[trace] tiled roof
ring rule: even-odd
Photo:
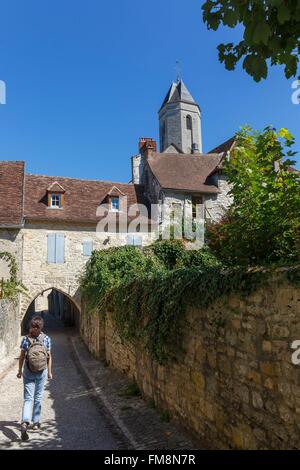
[[[207,183],[207,178],[221,161],[222,156],[217,154],[213,155],[201,154],[197,155],[162,153],[155,153],[147,159],[149,167],[156,178],[159,182],[162,188],[166,189],[183,190],[204,193],[219,193],[218,189],[215,185]]]
[[[23,197],[24,175],[24,161],[19,161],[15,162],[11,161],[0,161],[0,227],[8,227],[21,226],[23,219]]]
[[[84,180],[72,178],[57,177],[34,175],[25,175],[25,200],[24,215],[27,220],[76,222],[86,222],[95,223],[100,219],[96,215],[96,211],[98,207],[113,188],[118,188],[127,198],[127,205],[129,206],[135,203],[145,203],[143,196],[143,187],[138,185],[100,181]],[[47,190],[53,182],[56,182],[64,188],[65,192],[64,203],[64,207],[55,209],[47,207]]]
[[[52,192],[50,191],[57,192],[65,192],[65,190],[57,181],[53,181],[55,182],[52,182],[50,186],[47,189],[47,191]]]
[[[221,153],[229,151],[231,151],[235,145],[236,141],[236,137],[234,136],[223,143],[209,152],[207,153],[210,154]]]

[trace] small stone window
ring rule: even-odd
[[[190,115],[187,115],[186,118],[186,126],[187,130],[192,130],[192,119]]]
[[[192,196],[192,215],[193,219],[197,219],[197,215],[200,215],[202,218],[203,206],[203,199],[201,196],[197,197]],[[200,210],[199,208],[200,205]]]

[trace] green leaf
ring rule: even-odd
[[[289,8],[286,4],[286,3],[282,1],[280,6],[278,9],[278,13],[277,15],[278,21],[281,25],[282,24],[291,19],[291,12]]]
[[[223,20],[224,25],[226,25],[232,28],[237,25],[238,20],[238,16],[236,11],[232,10],[229,10],[224,13]]]
[[[296,75],[299,62],[300,46],[300,2],[295,0],[208,0],[203,4],[203,18],[209,29],[217,30],[223,24],[232,28],[241,23],[244,28],[243,40],[234,44],[230,50],[219,50],[219,60],[224,63],[227,69],[233,70],[238,61],[250,55],[260,55],[261,61],[256,64],[249,64],[244,67],[253,77],[256,81],[267,76],[266,61],[269,61],[270,66],[285,65],[285,76],[289,78]],[[233,53],[235,58],[231,57],[225,61],[226,52]]]
[[[205,14],[204,20],[207,24],[208,29],[210,29],[217,30],[220,24],[221,20],[220,14],[218,12],[214,13],[207,12],[209,13]]]
[[[286,60],[286,64],[285,71],[286,78],[290,78],[296,75],[297,71],[298,64],[299,60],[295,55],[291,56],[287,56],[285,60]]]
[[[245,59],[243,65],[244,69],[253,77],[255,81],[259,81],[263,78],[266,78],[268,73],[267,64],[263,57],[256,56],[252,55],[248,55]]]
[[[234,54],[230,53],[224,56],[224,60],[225,66],[227,70],[234,70],[235,66],[236,66],[236,62],[237,60]]]
[[[255,44],[259,44],[263,43],[263,44],[267,45],[270,37],[271,35],[271,30],[268,24],[266,23],[258,23],[255,28],[253,35],[253,41]]]

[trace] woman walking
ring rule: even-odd
[[[52,380],[51,338],[42,332],[44,324],[42,317],[38,316],[34,316],[30,321],[29,330],[29,334],[22,339],[21,346],[21,354],[19,360],[19,368],[17,377],[21,378],[23,374],[24,390],[24,402],[21,423],[21,438],[24,442],[29,439],[27,430],[30,424],[33,423],[32,429],[40,429],[41,404],[44,390],[47,378]]]

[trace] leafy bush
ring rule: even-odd
[[[117,287],[121,284],[125,284],[142,276],[150,275],[162,269],[153,255],[145,256],[142,251],[132,246],[123,246],[125,247],[111,248],[106,250],[94,251],[86,267],[85,271],[80,280],[81,288],[81,293],[87,304],[88,311],[93,311],[98,308],[100,299],[111,289]]]
[[[207,231],[207,238],[210,246],[214,253],[226,263],[242,265],[257,265],[278,263],[289,264],[300,260],[300,174],[290,166],[296,163],[289,159],[296,154],[291,150],[294,140],[287,130],[283,129],[277,133],[274,128],[266,128],[262,133],[254,132],[246,127],[237,135],[237,146],[224,166],[231,188],[233,203],[225,218],[219,224],[212,224]]]
[[[167,270],[171,270],[183,264],[184,264],[185,254],[185,250],[183,242],[180,240],[165,240],[163,241],[157,241],[151,246],[151,250],[154,254]]]
[[[204,270],[213,268],[221,266],[221,262],[207,245],[204,245],[201,249],[197,250],[188,250],[185,255],[184,266],[192,268],[195,267],[200,268]]]
[[[220,266],[220,262],[208,246],[206,245],[197,250],[188,250],[186,249],[183,241],[179,240],[167,240],[165,241],[157,241],[144,251],[146,254],[151,252],[158,258],[158,262],[162,264],[164,268],[168,271],[185,267],[189,268],[196,267],[204,269],[208,269],[213,267]]]

